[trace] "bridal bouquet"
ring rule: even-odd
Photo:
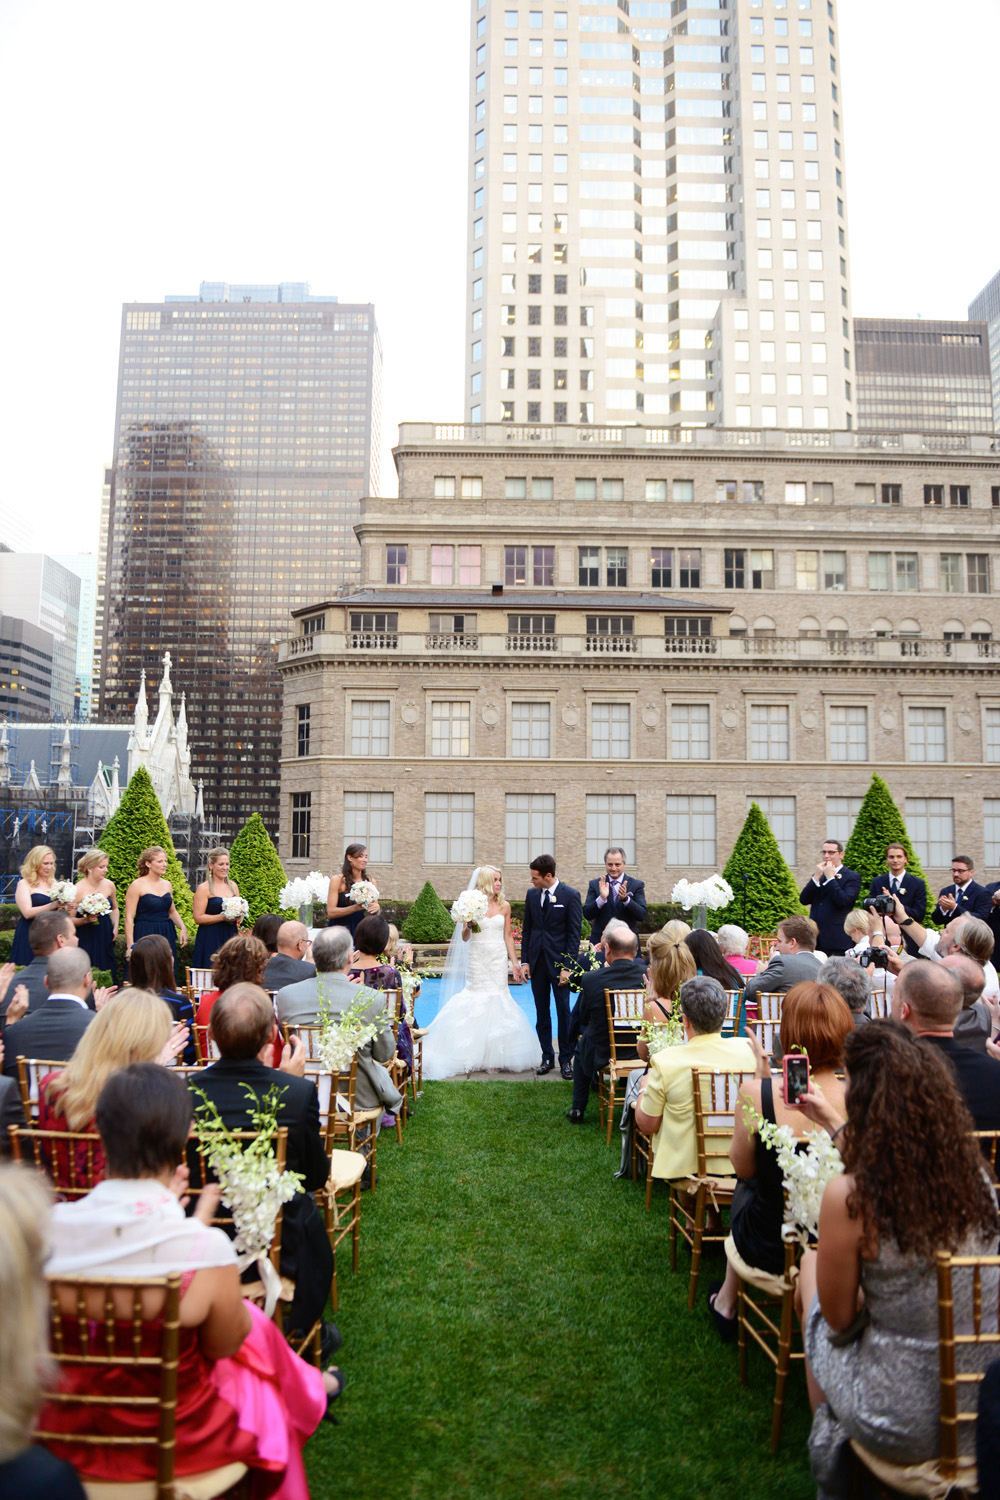
[[[77,904],[77,914],[91,918],[98,919],[102,916],[110,914],[111,904],[108,898],[101,893],[85,895]]]
[[[244,898],[237,896],[224,898],[222,902],[222,914],[228,922],[241,922],[249,916],[249,904]]]
[[[749,1129],[756,1131],[763,1144],[775,1152],[784,1180],[785,1202],[782,1238],[788,1240],[795,1239],[806,1248],[817,1237],[819,1212],[826,1183],[844,1171],[842,1157],[827,1130],[814,1131],[805,1137],[804,1149],[796,1149],[801,1143],[789,1127],[769,1123],[749,1105],[744,1108],[744,1118]]]
[[[346,1009],[337,1014],[331,1014],[320,984],[320,1004],[319,1008],[320,1030],[318,1053],[324,1069],[337,1073],[347,1071],[355,1054],[391,1024],[391,1018],[385,1010],[372,1022],[365,1017],[373,1001],[384,1001],[383,993],[367,986],[359,986],[357,997]]]
[[[268,1258],[279,1210],[301,1190],[304,1180],[300,1173],[280,1170],[274,1154],[274,1140],[282,1091],[273,1088],[260,1099],[250,1085],[242,1085],[251,1103],[249,1112],[256,1138],[248,1144],[238,1140],[222,1120],[217,1107],[199,1088],[193,1091],[202,1098],[197,1110],[197,1130],[208,1161],[221,1186],[223,1205],[230,1210],[236,1232],[234,1247],[241,1272],[256,1260],[267,1294],[266,1314],[270,1316],[280,1290],[280,1282]]]
[[[360,905],[367,911],[379,901],[379,890],[373,882],[365,880],[361,880],[353,883],[348,893],[349,901]]]
[[[733,890],[721,875],[714,874],[700,882],[694,883],[684,878],[676,883],[671,894],[671,900],[678,903],[686,910],[702,906],[712,911],[727,906],[733,899]]]
[[[75,899],[75,885],[68,881],[56,881],[52,886],[49,893],[50,900],[55,903],[66,906],[70,905]]]
[[[451,908],[451,916],[456,925],[460,923],[469,923],[472,931],[478,933],[481,929],[479,925],[486,915],[489,903],[486,895],[478,890],[467,890],[456,899]]]

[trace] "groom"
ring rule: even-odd
[[[537,1075],[545,1075],[554,1068],[550,1007],[550,989],[555,993],[561,1072],[563,1079],[573,1079],[572,1050],[569,1041],[569,968],[579,954],[582,919],[581,897],[578,891],[557,880],[553,856],[544,853],[530,863],[531,888],[526,894],[522,933],[521,958],[523,976],[530,979],[536,1007],[536,1030],[542,1051],[542,1062]]]

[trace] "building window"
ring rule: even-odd
[[[451,585],[454,580],[454,548],[449,545],[432,545],[430,550],[431,570],[431,585]]]
[[[790,743],[789,708],[785,705],[765,705],[751,705],[750,718],[751,741],[750,758],[756,761],[787,761],[790,757]]]
[[[505,586],[522,586],[527,584],[527,548],[523,546],[506,546],[504,550]]]
[[[467,701],[434,701],[431,706],[431,757],[469,757],[471,752],[471,704]]]
[[[989,560],[987,554],[966,554],[968,592],[973,593],[985,594],[989,593]]]
[[[526,499],[526,479],[522,477],[508,476],[505,480],[505,499],[512,500]]]
[[[434,498],[454,498],[456,491],[455,476],[435,476],[434,481]]]
[[[861,796],[827,796],[826,803],[825,837],[836,839],[846,846],[851,834],[863,800]]]
[[[896,484],[886,483],[881,485],[881,504],[901,505],[901,484]]]
[[[326,618],[325,613],[321,613],[304,618],[301,623],[303,635],[311,635],[325,631],[326,627]]]
[[[459,549],[459,584],[465,586],[478,586],[481,582],[481,548],[477,545],[461,545]]]
[[[350,631],[357,635],[375,635],[395,637],[398,631],[398,611],[350,611]],[[394,646],[396,641],[392,640]]]
[[[774,796],[747,797],[747,807],[754,800],[762,811],[783,856],[788,864],[794,867],[797,862],[796,849],[796,806],[794,797]]]
[[[800,590],[807,590],[814,591],[818,589],[819,555],[816,550],[798,550],[796,554],[796,588]]]
[[[946,762],[946,720],[944,708],[921,707],[911,707],[908,712],[908,734],[909,758],[911,762]]]
[[[951,860],[955,844],[953,799],[941,797],[907,797],[905,801],[905,816],[907,829],[915,852],[923,865],[938,868],[947,867]]]
[[[507,630],[509,636],[542,636],[555,637],[555,622],[556,618],[554,614],[508,614],[507,621]]]
[[[868,586],[871,591],[890,591],[891,584],[890,554],[885,552],[870,552],[868,556]]]
[[[463,476],[461,480],[461,498],[482,498],[483,492],[483,482],[481,476]]]
[[[555,796],[551,794],[522,794],[506,794],[505,819],[505,862],[526,867],[537,854],[553,851],[555,844]]]
[[[785,482],[785,503],[805,505],[807,487],[804,482]]]
[[[924,505],[942,506],[944,497],[944,486],[940,484],[925,484],[923,488]]]
[[[684,588],[699,588],[701,584],[701,549],[680,548],[678,561],[679,587]]]
[[[963,592],[963,570],[961,554],[940,554],[940,565],[941,585],[943,592],[956,593]]]
[[[868,709],[863,706],[832,706],[829,710],[829,755],[831,760],[867,762],[868,758]]]
[[[405,584],[407,580],[408,547],[404,544],[389,544],[386,549],[386,584]]]
[[[774,555],[772,549],[751,549],[750,554],[751,587],[756,590],[765,589],[769,590],[774,588]]]
[[[369,858],[373,865],[382,866],[393,863],[393,792],[344,792],[344,843],[363,843],[367,848]]]
[[[531,499],[549,501],[553,499],[553,477],[533,477],[531,484]]]
[[[578,578],[580,587],[599,587],[600,577],[600,548],[582,547],[578,549]]]
[[[634,795],[591,794],[586,796],[586,858],[588,864],[598,868],[602,865],[605,849],[613,845],[623,847],[627,864],[635,863],[635,840],[636,800]]]
[[[668,867],[680,868],[686,872],[699,869],[712,869],[716,862],[716,800],[714,796],[686,796],[668,795],[666,799],[666,863]]]
[[[606,549],[606,570],[607,584],[608,588],[621,587],[627,587],[628,579],[628,554],[626,548],[610,547]]]
[[[708,705],[673,704],[671,708],[671,758],[675,760],[710,760],[710,711]]]
[[[823,551],[823,567],[824,589],[828,590],[841,591],[846,590],[846,552],[840,551]]]
[[[985,860],[987,868],[994,869],[1000,864],[1000,798],[985,798],[983,803],[984,811],[984,828]]]
[[[666,615],[664,619],[665,636],[669,638],[684,637],[697,637],[706,638],[712,635],[712,625],[711,618],[707,616],[701,617],[678,616]]]
[[[971,496],[970,487],[966,485],[949,485],[949,501],[951,506],[956,507],[969,507],[971,502]]]
[[[630,758],[630,706],[626,703],[593,703],[591,711],[591,756],[595,759],[622,761]]]
[[[299,704],[297,708],[297,757],[307,757],[310,753],[310,730],[311,704]]]
[[[654,501],[665,500],[668,498],[667,481],[663,479],[647,479],[645,482],[645,497],[647,501]]]
[[[617,615],[586,615],[586,631],[588,637],[597,636],[632,636],[634,627],[634,617]]]
[[[535,587],[551,587],[554,582],[554,548],[550,546],[537,546],[532,548],[532,582]]]
[[[291,804],[291,858],[296,859],[306,859],[310,858],[311,832],[311,792],[292,793]]]
[[[984,712],[984,757],[987,762],[992,763],[1000,762],[1000,708],[986,708]]]
[[[390,752],[390,700],[353,700],[351,704],[351,755],[364,757],[388,756]]]
[[[547,702],[512,702],[511,707],[511,756],[519,758],[548,758],[550,754],[550,729],[551,709]]]
[[[724,550],[724,584],[726,588],[742,589],[746,588],[746,552],[742,549],[728,549]]]
[[[425,793],[424,863],[428,864],[447,865],[471,864],[474,857],[474,795],[470,793]]]
[[[597,482],[595,478],[579,478],[575,478],[575,499],[579,501],[588,501],[595,500],[597,496]]]
[[[651,586],[655,589],[672,589],[673,553],[672,548],[652,548],[651,553]]]
[[[915,592],[919,590],[918,557],[917,553],[895,553],[895,578],[897,591],[904,592]]]
[[[674,501],[691,502],[694,500],[694,482],[691,480],[675,479],[672,482],[672,496]]]

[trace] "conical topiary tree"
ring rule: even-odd
[[[431,883],[427,881],[410,909],[401,931],[402,937],[408,941],[422,943],[449,942],[456,926],[446,908]]]
[[[259,815],[255,812],[236,836],[230,851],[230,874],[249,906],[249,920],[252,925],[262,914],[279,914],[284,911],[280,903],[280,891],[287,882],[287,877],[275,847]],[[291,917],[299,916],[296,910],[286,914]]]
[[[797,885],[762,811],[756,802],[752,802],[742,829],[723,872],[724,877],[733,889],[734,899],[728,906],[708,913],[709,926],[714,930],[726,923],[737,923],[753,934],[769,933],[785,917],[802,912]],[[744,921],[744,873],[747,877]]]
[[[138,876],[137,859],[146,847],[160,846],[167,852],[168,862],[165,878],[172,884],[174,904],[185,925],[189,940],[193,939],[195,932],[192,910],[192,893],[175,851],[166,821],[150,777],[145,767],[139,766],[132,775],[124,791],[118,808],[103,830],[97,845],[109,856],[109,877],[116,885],[120,910],[124,913],[127,887]]]
[[[877,774],[873,774],[845,850],[844,863],[862,876],[861,897],[866,896],[872,878],[886,870],[885,847],[891,842],[901,843],[908,857],[908,869],[919,878],[925,879],[921,864],[910,842],[903,818],[885,782]]]

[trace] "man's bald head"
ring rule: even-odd
[[[916,1031],[952,1031],[962,1008],[962,990],[960,982],[953,971],[942,963],[915,960],[905,965],[896,982],[892,999],[892,1017]]]
[[[962,989],[963,1009],[968,1009],[980,998],[985,987],[985,975],[982,966],[973,959],[962,953],[954,952],[943,960],[941,966],[955,975]]]
[[[300,959],[308,942],[308,930],[302,922],[295,920],[284,922],[278,930],[277,939],[277,952]]]

